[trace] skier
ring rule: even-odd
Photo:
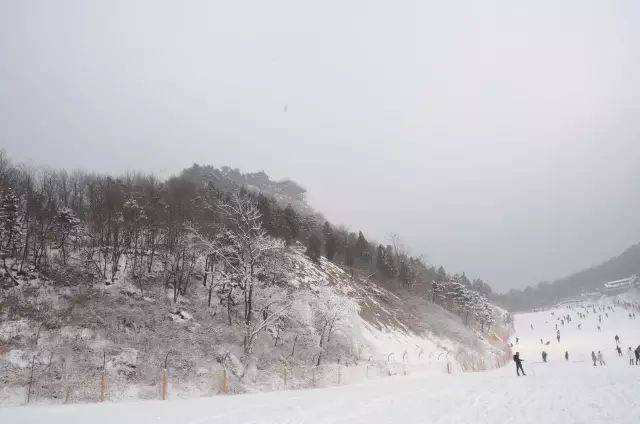
[[[640,345],[638,345],[634,352],[635,354],[635,364],[638,365],[640,364]]]
[[[622,351],[619,345],[617,345],[616,348],[617,351],[619,356],[623,356]]]
[[[597,357],[598,361],[601,366],[605,365],[605,363],[601,351],[598,351]]]
[[[596,363],[596,359],[597,361],[596,355],[594,351],[591,352],[591,357],[593,362],[593,366],[594,366],[598,365]]]
[[[547,353],[546,351],[542,351],[542,356],[543,362],[545,362],[546,364],[547,360]]]
[[[569,356],[568,351],[565,351],[565,355],[563,356],[565,356],[565,360],[567,361],[569,360]]]
[[[635,365],[635,355],[633,349],[630,347],[628,347],[628,351],[627,353],[629,360],[630,365]]]
[[[519,342],[519,338],[517,336],[516,338],[516,344],[520,343]]]
[[[515,361],[516,367],[517,375],[520,376],[520,371],[522,371],[522,375],[524,376],[526,375],[523,369],[522,364],[523,360],[520,358],[519,353],[517,351],[513,357],[514,363]]]
[[[616,334],[614,338],[617,346],[619,343],[619,336]]]

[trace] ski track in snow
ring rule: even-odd
[[[0,408],[0,423],[22,424],[88,422],[93,424],[116,423],[204,424],[219,423],[253,424],[274,423],[284,424],[325,423],[375,424],[380,423],[465,423],[562,423],[619,424],[640,422],[640,366],[630,366],[626,355],[620,359],[615,352],[614,335],[619,334],[623,348],[640,345],[640,318],[630,321],[624,308],[619,307],[603,321],[601,332],[596,329],[598,312],[579,320],[575,310],[555,309],[555,317],[548,311],[515,315],[516,334],[520,340],[514,349],[520,351],[527,377],[516,377],[513,362],[501,369],[484,372],[457,374],[416,374],[405,377],[394,377],[345,386],[299,391],[288,391],[184,400],[94,404]],[[555,340],[556,315],[571,314],[573,322],[560,326],[561,342]],[[607,366],[594,368],[589,359],[591,350],[602,350]],[[543,348],[549,353],[549,363],[541,363],[540,355]],[[570,361],[564,361],[564,350],[569,350]],[[549,346],[540,344],[540,337],[551,342]],[[582,323],[582,330],[577,329],[577,323]]]

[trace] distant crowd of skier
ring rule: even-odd
[[[574,310],[580,319],[586,319],[590,314],[597,315],[598,324],[596,330],[601,331],[603,319],[609,319],[609,312],[615,312],[614,306],[608,305],[579,305],[582,310],[576,309],[573,305],[568,305],[569,310]],[[627,317],[632,320],[636,320],[636,312],[640,313],[640,304],[635,302],[628,302],[616,301],[615,305],[623,308],[629,311]],[[626,349],[626,354],[629,361],[629,365],[640,365],[640,344],[635,349],[630,346]],[[556,316],[556,321],[555,326],[557,343],[560,343],[561,337],[559,324],[563,326],[572,322],[571,313],[566,315]],[[603,366],[607,364],[602,353],[599,349],[598,351],[591,351],[591,359],[594,366]],[[522,365],[523,360],[520,356],[520,352],[515,352],[513,359],[516,365],[517,376],[526,375]],[[615,350],[620,358],[623,356],[623,349],[620,345],[620,337],[616,334],[614,338],[615,344]],[[542,350],[541,355],[543,363],[547,363],[548,353],[544,350]],[[550,345],[550,340],[545,341],[541,337],[540,341],[541,345]],[[565,361],[569,361],[569,352],[565,351],[564,355]],[[578,331],[582,329],[582,324],[578,322],[577,327]],[[515,337],[515,344],[519,345],[519,337]],[[529,327],[534,331],[534,326],[532,322]],[[555,312],[553,310],[550,315],[555,316]]]

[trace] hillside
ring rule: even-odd
[[[165,181],[142,175],[114,176],[27,169],[0,159],[0,404],[10,404],[158,398],[163,396],[182,397],[332,385],[423,370],[438,372],[479,370],[498,366],[509,352],[505,342],[510,330],[509,314],[486,300],[487,285],[479,280],[470,283],[463,274],[451,276],[395,248],[367,241],[364,235],[333,226],[305,204],[303,190],[294,182],[275,183],[263,174],[245,174],[225,168],[193,167]],[[300,203],[295,209],[288,200]]]
[[[640,326],[627,314],[640,311],[638,302],[622,304],[620,298],[612,299],[602,298],[595,300],[528,314],[515,314],[515,334],[512,340],[524,359],[525,377],[518,377],[512,364],[498,369],[485,372],[447,375],[416,371],[409,376],[367,381],[343,387],[331,387],[299,392],[283,391],[226,397],[169,401],[133,402],[116,406],[92,404],[64,406],[57,405],[28,408],[0,408],[0,420],[17,424],[50,424],[88,421],[101,424],[154,422],[172,424],[177,422],[198,424],[228,422],[241,424],[268,423],[306,423],[333,424],[346,422],[363,424],[412,423],[500,423],[529,424],[542,422],[559,423],[627,424],[636,423],[640,412],[640,400],[636,394],[640,380],[640,366],[630,366],[627,355],[620,357],[615,353],[614,335],[619,334],[622,348],[640,343]],[[575,319],[561,327],[562,340],[556,343],[554,324],[569,313]],[[592,349],[603,351],[606,365],[594,367],[589,358]],[[550,355],[546,364],[540,360],[540,337],[553,341],[550,346],[544,346]],[[605,317],[603,310],[607,312],[602,331],[597,330],[598,314],[593,313],[594,308]],[[569,360],[564,359],[564,351],[569,351]],[[584,319],[577,315],[578,311],[584,312]]]
[[[62,282],[32,274],[18,286],[2,293],[0,306],[3,312],[0,328],[0,381],[0,404],[24,404],[29,395],[29,402],[82,402],[98,400],[104,359],[107,378],[104,397],[109,400],[158,399],[163,364],[168,353],[169,391],[172,397],[202,396],[220,393],[325,386],[429,369],[442,373],[448,361],[458,369],[494,368],[497,358],[504,359],[503,344],[490,333],[485,336],[463,324],[462,320],[435,304],[394,294],[365,279],[354,279],[324,258],[318,265],[309,260],[300,247],[293,247],[287,255],[287,286],[296,295],[288,314],[264,330],[249,361],[243,354],[241,329],[227,325],[224,309],[218,305],[207,306],[207,288],[197,283],[175,303],[172,299],[172,293],[160,286],[146,288],[143,292],[129,281],[119,280],[109,284],[84,284],[79,281]],[[317,344],[323,330],[323,320],[334,317],[332,336],[323,350]],[[504,338],[507,331],[497,324],[496,328]],[[318,352],[327,355],[318,366]]]
[[[622,279],[635,274],[640,274],[640,243],[630,247],[618,256],[612,258],[601,264],[553,281],[549,283],[545,282],[540,283],[535,286],[530,286],[523,290],[512,290],[503,295],[497,296],[498,301],[512,310],[526,310],[537,307],[550,306],[558,301],[601,289],[605,282]]]

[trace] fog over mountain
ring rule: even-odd
[[[423,254],[427,262],[488,281],[498,291],[559,277],[604,261],[640,241],[640,195],[640,109],[640,35],[636,23],[640,17],[638,1],[484,1],[320,2],[312,3],[289,0],[225,2],[194,1],[187,4],[152,0],[96,2],[74,1],[0,1],[0,145],[14,161],[116,173],[142,169],[168,175],[196,163],[237,167],[246,172],[263,170],[274,179],[291,178],[308,190],[308,202],[334,222],[356,226],[382,241],[391,232],[399,234],[414,256]]]

